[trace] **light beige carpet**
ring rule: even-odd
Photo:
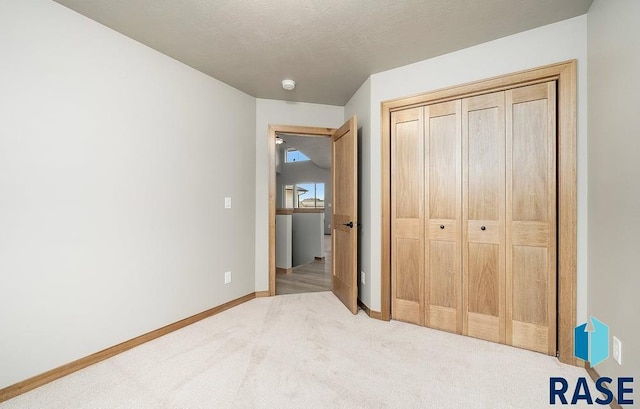
[[[583,369],[561,364],[554,358],[536,353],[394,321],[384,322],[369,318],[362,311],[354,317],[329,291],[256,299],[114,357],[1,404],[2,409],[25,408],[172,408],[528,408],[547,408],[549,376],[563,376],[574,386],[578,376],[588,377]]]

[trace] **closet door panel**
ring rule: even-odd
[[[512,116],[511,138],[512,148],[511,152],[512,158],[512,212],[513,220],[526,221],[547,221],[549,216],[547,211],[549,182],[547,150],[547,99],[527,102],[513,103],[511,112]]]
[[[504,92],[497,92],[462,100],[462,111],[463,181],[462,185],[463,199],[463,284],[464,291],[463,326],[464,333],[471,336],[497,342],[505,343],[505,164],[505,129]]]
[[[391,161],[392,165],[391,180],[392,192],[391,196],[392,230],[392,318],[399,320],[424,325],[424,303],[424,165],[423,108],[415,108],[392,113],[392,127]]]
[[[455,241],[435,240],[430,240],[429,254],[431,255],[429,261],[429,269],[432,273],[429,291],[429,297],[431,305],[449,308],[456,308],[456,279],[460,276],[457,270],[458,260],[457,247]]]
[[[500,186],[504,179],[504,168],[499,165],[504,162],[503,153],[499,148],[504,145],[504,121],[500,106],[502,101],[494,95],[489,95],[468,100],[466,105],[469,110],[467,119],[468,143],[467,158],[467,177],[468,219],[482,221],[499,221],[504,197]],[[481,105],[480,102],[487,102]]]
[[[517,300],[513,304],[513,309],[512,316],[513,320],[523,322],[545,326],[549,323],[547,311],[548,299],[547,288],[548,284],[548,276],[546,273],[546,267],[548,264],[547,248],[543,247],[537,247],[529,245],[521,246],[515,245],[512,249],[512,287],[514,296]]]
[[[457,178],[459,171],[455,166],[458,161],[459,154],[458,150],[459,142],[457,133],[459,117],[455,112],[441,116],[428,118],[429,140],[429,161],[428,165],[429,171],[428,183],[429,209],[428,215],[429,219],[435,219],[456,220],[458,212],[457,203],[459,185]],[[433,115],[435,110],[428,106],[429,114]],[[450,102],[444,105],[451,105]]]
[[[425,154],[426,160],[425,173],[426,189],[425,193],[426,235],[425,257],[426,261],[425,287],[424,292],[426,297],[425,324],[430,327],[458,333],[462,332],[461,309],[462,305],[461,270],[461,195],[460,187],[461,179],[461,102],[459,100],[432,105],[425,107]]]
[[[555,81],[506,91],[507,117],[507,186],[506,231],[507,248],[506,261],[507,343],[517,346],[554,355],[556,348],[556,150],[556,108]]]
[[[500,249],[498,244],[491,244],[469,243],[469,258],[468,262],[469,278],[468,276],[469,287],[476,290],[469,293],[468,302],[468,310],[477,313],[498,317],[500,313],[499,299],[500,285],[499,274],[500,264]]]
[[[420,313],[420,306],[422,298],[421,290],[422,272],[422,240],[418,239],[397,238],[395,244],[396,289],[395,287],[396,308],[394,311],[394,318],[418,324],[421,324]]]
[[[475,242],[468,242],[467,286],[473,291],[467,291],[467,334],[476,337],[496,342],[500,342],[499,333],[500,307],[499,303],[500,289],[500,244],[487,244]]]

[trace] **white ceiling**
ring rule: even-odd
[[[54,0],[80,13],[255,97],[340,105],[344,105],[369,75],[586,13],[593,0],[285,0]],[[281,89],[281,80],[292,77],[297,83],[296,89],[290,93]]]

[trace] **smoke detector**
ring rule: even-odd
[[[282,85],[283,89],[290,91],[294,89],[296,84],[294,80],[288,79],[286,79],[282,81]]]

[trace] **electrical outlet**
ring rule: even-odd
[[[364,271],[361,271],[361,282],[362,284],[366,284],[366,280],[365,278],[366,276]]]
[[[231,283],[232,280],[231,271],[227,271],[226,273],[225,271],[225,284],[227,284]]]
[[[622,356],[621,342],[617,337],[613,336],[612,348],[612,352],[614,360],[618,362],[621,366]]]
[[[232,207],[231,204],[231,197],[225,197],[225,207],[226,209],[230,209]]]

